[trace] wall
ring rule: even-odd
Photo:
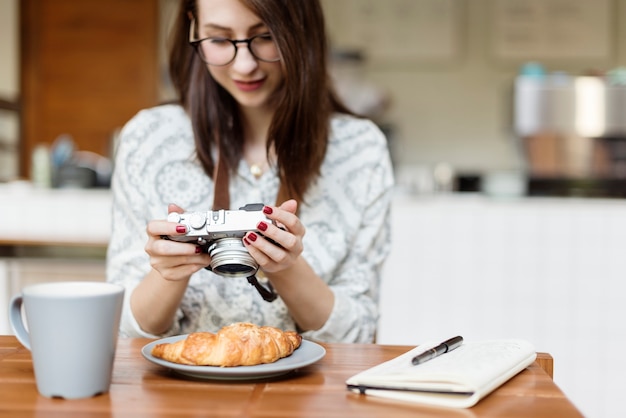
[[[0,65],[0,98],[7,100],[14,100],[18,97],[19,91],[19,84],[18,33],[19,17],[18,0],[0,0],[0,57],[2,57],[2,65]]]
[[[398,163],[432,165],[443,162],[449,163],[459,170],[492,170],[518,168],[520,161],[510,129],[513,80],[519,68],[518,63],[497,61],[490,50],[489,24],[491,0],[458,0],[462,13],[460,28],[460,57],[453,62],[444,64],[371,65],[367,68],[368,78],[391,92],[393,105],[387,118],[395,125],[395,134],[392,138],[395,146],[394,157]],[[576,61],[550,60],[547,66],[550,71],[563,70],[577,75],[589,68],[609,69],[626,64],[626,38],[625,34],[626,0],[611,0],[609,4],[613,26],[611,56],[605,61],[587,60]],[[327,22],[332,39],[341,41],[350,37],[350,5],[354,0],[322,0],[328,16]]]
[[[18,113],[14,110],[19,96],[18,32],[19,28],[18,7],[18,0],[0,0],[0,107],[6,107],[10,109],[0,109],[0,182],[15,178],[18,172],[17,155],[18,151],[19,119]]]

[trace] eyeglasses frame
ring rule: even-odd
[[[281,60],[280,56],[273,60],[268,60],[258,57],[253,51],[251,47],[251,42],[255,39],[262,36],[266,36],[266,34],[259,34],[246,39],[232,39],[226,38],[208,37],[200,39],[194,39],[195,29],[195,19],[191,19],[189,35],[189,44],[193,46],[202,61],[210,65],[219,67],[228,65],[235,60],[239,49],[237,45],[243,43],[247,45],[247,48],[251,55],[256,59],[263,62],[277,62]],[[231,60],[223,64],[211,64],[204,59],[203,54],[198,49],[203,41],[207,40],[210,39],[218,39],[229,42],[235,47],[235,52]]]

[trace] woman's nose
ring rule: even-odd
[[[249,49],[246,45],[237,45],[238,50],[233,63],[233,68],[236,72],[245,74],[253,72],[258,66],[258,60],[254,57]]]

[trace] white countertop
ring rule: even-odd
[[[50,244],[86,245],[107,246],[109,240],[111,225],[111,209],[112,195],[109,189],[40,189],[27,182],[0,183],[0,243],[9,244],[41,245]]]
[[[46,244],[95,245],[107,246],[110,236],[112,195],[110,189],[40,189],[27,182],[0,183],[0,243]],[[512,210],[525,212],[541,218],[555,216],[561,218],[554,213],[601,216],[609,214],[621,218],[621,214],[626,212],[626,199],[545,198],[521,198],[501,199],[485,197],[479,194],[459,194],[420,196],[398,194],[394,199],[394,211],[396,223],[410,223],[412,217],[418,216],[428,224],[433,215],[438,219],[447,212],[450,220],[458,221],[463,218],[462,224],[471,225],[476,214],[480,213],[480,219],[490,218],[489,214],[500,215]],[[402,230],[410,229],[412,225],[406,224]],[[472,239],[473,233],[465,239]]]

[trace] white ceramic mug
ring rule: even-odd
[[[36,383],[39,393],[47,397],[59,397],[67,399],[85,398],[108,392],[110,386],[123,300],[124,287],[104,282],[55,282],[34,285],[25,287],[20,294],[13,297],[9,306],[9,318],[16,337],[32,353]],[[22,304],[24,308],[25,318],[22,313]]]

